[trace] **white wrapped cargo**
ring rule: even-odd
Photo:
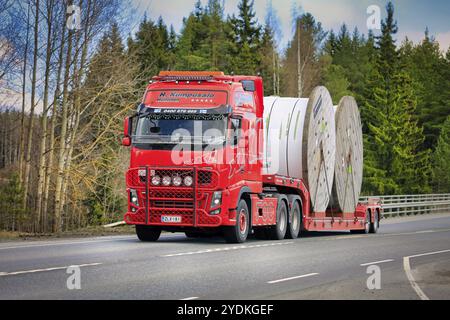
[[[303,179],[307,186],[311,197],[312,210],[316,212],[326,212],[332,189],[335,158],[335,125],[332,101],[328,90],[324,87],[317,87],[313,91],[309,99],[293,98],[268,97],[264,99],[264,119],[265,123],[264,138],[264,174],[272,174]]]

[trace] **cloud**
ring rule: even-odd
[[[22,93],[12,89],[5,87],[0,80],[0,111],[5,110],[13,109],[17,111],[20,111],[22,107]],[[31,95],[28,93],[26,93],[25,98],[25,110],[28,114],[31,109]],[[43,105],[41,100],[38,100],[35,109],[35,114],[41,114],[43,110]]]
[[[436,40],[440,43],[440,47],[442,51],[446,52],[449,49],[450,45],[450,31],[447,31],[449,32],[439,33],[436,36]]]

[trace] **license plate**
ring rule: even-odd
[[[182,221],[182,220],[181,216],[162,216],[161,219],[162,222],[165,223],[181,223]]]

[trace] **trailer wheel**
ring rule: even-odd
[[[161,229],[157,227],[151,226],[140,225],[136,225],[136,233],[139,240],[146,242],[154,242],[158,240],[160,236],[161,233]]]
[[[370,224],[370,233],[374,233],[373,234],[377,233],[379,226],[379,215],[378,210],[376,210],[374,216],[374,222],[373,220]]]
[[[301,226],[301,212],[300,207],[298,201],[294,201],[293,206],[290,213],[291,217],[290,222],[287,229],[286,236],[287,239],[294,239],[298,238],[300,232]]]
[[[224,232],[224,236],[227,243],[242,243],[246,241],[249,231],[249,212],[248,207],[246,201],[242,199],[239,203],[237,210],[236,218],[236,222],[235,226],[225,227]]]
[[[277,218],[276,225],[271,228],[269,232],[270,232],[270,236],[271,240],[282,240],[285,238],[288,222],[288,218],[287,207],[285,201],[280,200],[277,210]]]

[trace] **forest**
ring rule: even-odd
[[[219,70],[229,74],[261,75],[264,79],[265,95],[307,97],[316,85],[326,85],[336,104],[344,95],[353,95],[357,100],[362,117],[364,137],[364,171],[363,194],[368,195],[450,193],[450,48],[443,48],[426,29],[420,43],[414,43],[407,38],[397,40],[398,26],[394,4],[388,2],[380,32],[364,34],[357,29],[351,30],[344,23],[338,31],[325,30],[312,14],[297,9],[292,12],[293,36],[285,48],[281,48],[279,21],[270,0],[264,22],[257,21],[253,0],[240,0],[235,14],[225,15],[222,0],[197,1],[191,12],[186,12],[182,29],[178,32],[161,17],[154,22],[145,15],[137,23],[123,16],[125,3],[118,0],[1,0],[0,5],[0,230],[42,233],[56,233],[120,220],[126,210],[124,174],[128,164],[127,150],[120,145],[124,117],[131,114],[141,99],[147,82],[161,70]],[[75,27],[68,22],[73,4],[80,8],[80,18]]]

